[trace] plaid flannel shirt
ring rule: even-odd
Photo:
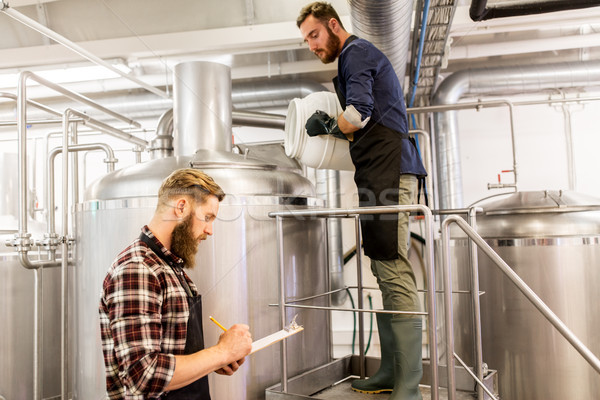
[[[103,352],[106,371],[106,382],[108,399],[144,400],[160,398],[173,376],[175,365],[175,355],[184,354],[189,310],[186,293],[179,281],[173,268],[138,238],[128,247],[119,254],[109,269],[103,284],[103,293],[99,309]],[[165,248],[145,225],[141,230],[161,248],[164,257],[171,262],[183,266],[183,261]],[[188,276],[184,274],[194,295],[198,294],[197,289]]]

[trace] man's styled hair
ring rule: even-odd
[[[315,18],[320,21],[326,26],[328,26],[329,19],[333,18],[337,20],[341,28],[345,30],[339,16],[335,10],[330,3],[322,2],[315,2],[306,6],[301,10],[299,15],[297,19],[297,27],[300,28],[300,26],[310,14]]]
[[[222,201],[225,196],[225,194],[219,185],[215,183],[213,179],[200,170],[189,168],[179,169],[170,174],[163,182],[158,193],[158,208],[168,204],[169,200],[182,195],[189,196],[198,204],[203,204],[210,195],[217,197],[218,201]]]

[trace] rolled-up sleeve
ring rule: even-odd
[[[162,321],[161,310],[163,295],[159,280],[150,267],[132,260],[114,271],[113,275],[107,276],[104,287],[104,301],[109,321],[109,329],[114,343],[114,355],[118,364],[119,378],[127,387],[131,394],[142,395],[146,398],[158,398],[172,378],[175,367],[175,357],[171,354],[163,354],[161,350]]]
[[[373,88],[374,78],[378,67],[377,62],[368,51],[359,46],[350,46],[344,56],[343,64],[340,66],[342,70],[341,73],[345,78],[346,85],[345,90],[346,106],[352,105],[361,114],[361,120],[364,120],[372,115],[374,105]]]

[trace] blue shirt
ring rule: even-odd
[[[346,106],[352,105],[361,115],[363,121],[370,116],[371,120],[401,133],[408,133],[408,125],[406,108],[400,83],[390,62],[386,56],[372,44],[366,40],[358,38],[349,43],[347,41],[339,57],[338,66],[338,72],[339,88],[346,99]]]
[[[391,168],[402,174],[412,174],[422,177],[427,175],[413,141],[406,140],[408,132],[407,112],[400,83],[388,58],[371,43],[363,39],[351,36],[345,43],[338,60],[337,90],[345,99],[344,109],[351,105],[361,114],[361,122],[370,117],[368,124],[354,133],[355,140],[350,145],[352,158],[358,174],[354,175],[359,188],[367,186],[366,182],[381,179],[382,166],[381,161],[385,159],[397,162],[387,161],[386,168]],[[395,181],[389,183],[390,187]],[[367,133],[369,138],[365,140]]]

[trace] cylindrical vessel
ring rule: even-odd
[[[478,218],[478,232],[506,262],[567,326],[596,356],[600,356],[600,337],[597,333],[600,322],[600,200],[570,192],[541,191],[537,192],[519,192],[502,199],[481,204],[485,213]],[[600,380],[597,373],[487,257],[480,253],[479,260],[480,288],[485,294],[481,296],[481,310],[483,345],[483,360],[493,369],[498,370],[499,391],[502,398],[517,400],[542,399],[548,400],[597,398],[600,391]]]
[[[78,350],[73,364],[76,372],[73,399],[101,399],[104,395],[104,372],[99,334],[98,307],[103,278],[114,257],[139,235],[140,228],[150,220],[156,207],[156,194],[162,180],[175,169],[193,165],[214,178],[227,194],[220,206],[213,236],[200,244],[195,269],[188,271],[203,297],[205,345],[210,346],[217,342],[221,330],[206,319],[211,315],[227,326],[237,323],[248,323],[255,340],[281,329],[278,308],[269,305],[278,303],[278,259],[275,221],[267,216],[270,211],[304,208],[317,203],[312,185],[299,174],[245,159],[238,163],[231,160],[227,166],[221,159],[211,162],[210,152],[205,152],[198,160],[185,157],[158,159],[109,174],[88,188],[85,202],[77,210],[77,263],[73,275],[75,345]],[[284,223],[284,258],[286,265],[286,292],[290,299],[326,292],[328,285],[324,221],[305,221],[289,220]],[[231,377],[209,374],[211,392],[214,399],[263,399],[266,388],[281,380],[280,346],[276,344],[249,356],[244,365]],[[328,313],[320,310],[288,309],[287,320],[298,314],[297,322],[305,327],[304,331],[288,339],[288,368],[290,377],[331,361],[331,350]],[[323,306],[329,304],[324,297],[304,303]]]
[[[226,65],[211,62],[197,61],[176,64],[174,71],[174,130],[173,147],[175,156],[189,156],[199,149],[210,149],[229,152],[231,148],[231,117],[232,109],[230,68]]]
[[[60,394],[60,340],[60,295],[60,272],[58,268],[50,268],[36,271],[27,269],[22,266],[15,248],[6,246],[5,242],[13,239],[18,230],[17,175],[12,173],[0,174],[0,186],[3,190],[0,194],[0,318],[2,329],[0,333],[0,399],[29,400],[34,397],[34,340],[36,333],[34,329],[34,293],[38,286],[40,327],[39,358],[40,365],[39,394],[43,398],[53,398]],[[0,153],[0,171],[15,171],[17,167],[17,155]],[[41,239],[44,225],[32,220],[28,220],[28,231],[37,239]],[[38,246],[33,246],[29,256],[33,259],[38,253]]]
[[[307,166],[319,169],[354,170],[349,151],[349,142],[329,135],[321,135],[313,137],[308,136],[305,126],[307,120],[317,110],[323,111],[333,117],[337,117],[343,111],[335,94],[330,92],[315,92],[301,99],[295,98],[290,102],[286,118],[284,142],[287,156],[297,159]]]

